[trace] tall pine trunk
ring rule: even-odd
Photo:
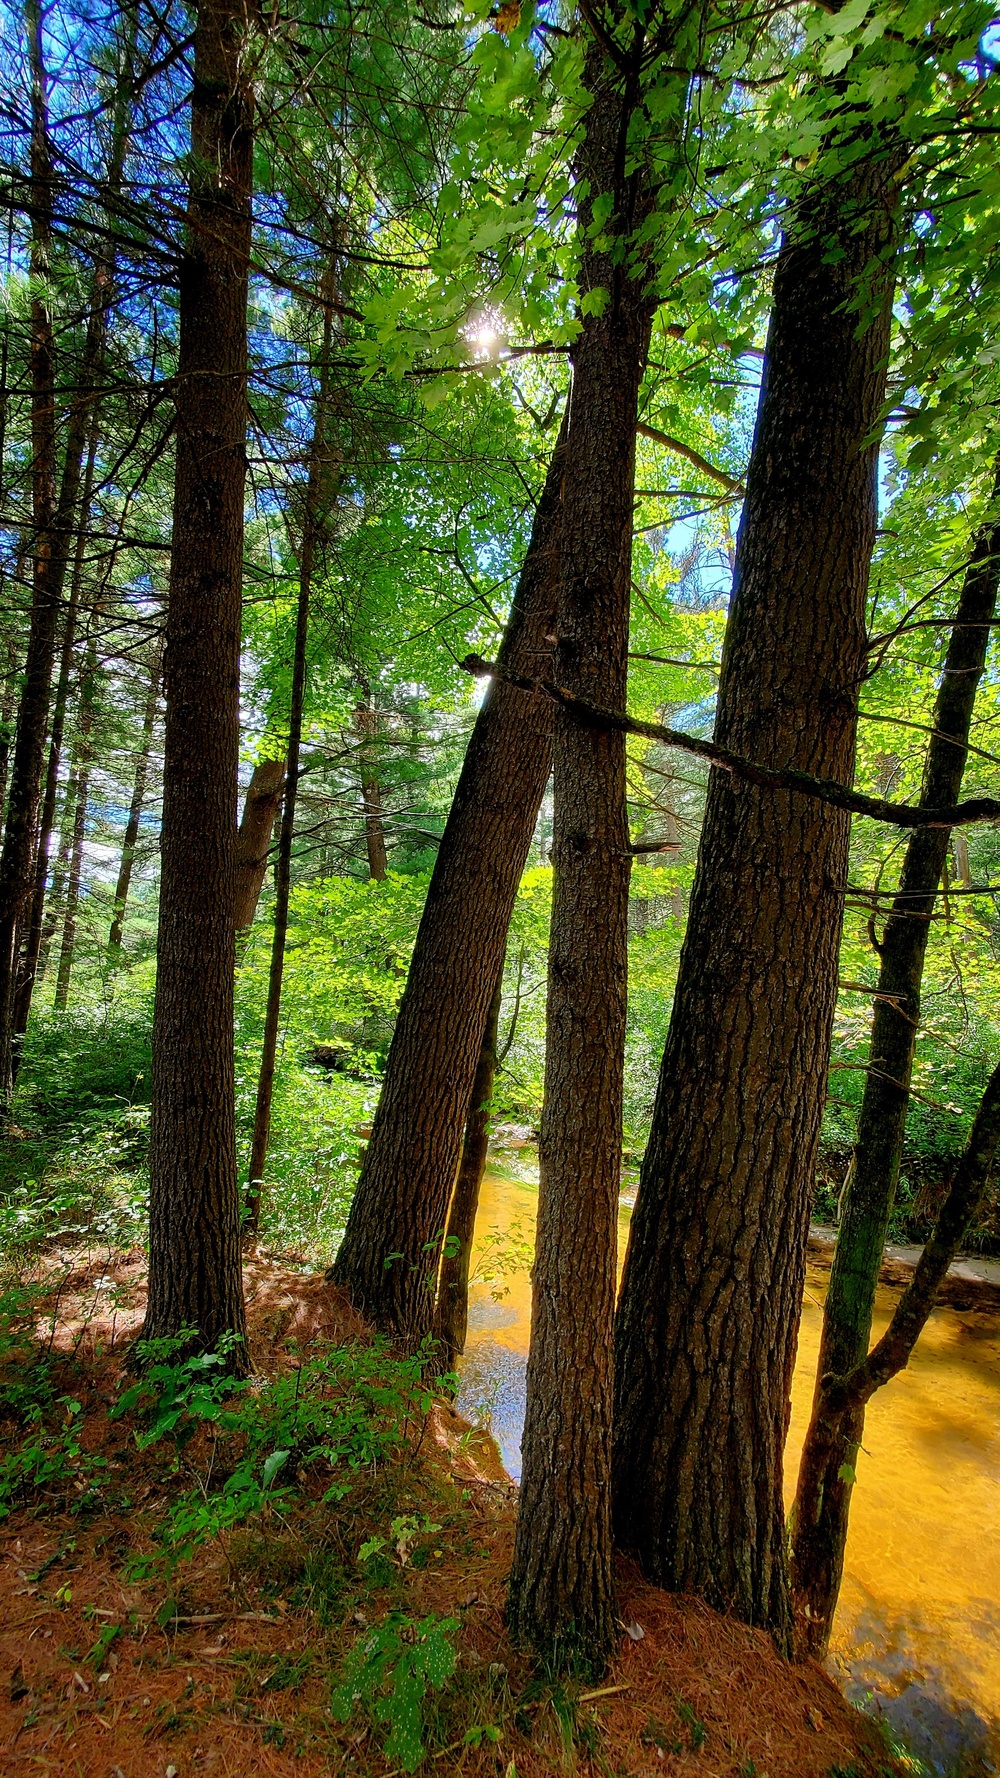
[[[256,15],[240,0],[200,0],[195,31],[187,236],[179,267],[180,343],[175,385],[176,449],[172,555],[167,606],[165,669],[166,712],[158,960],[153,1034],[149,1292],[144,1334],[151,1339],[192,1327],[207,1348],[227,1333],[245,1337],[235,1133],[233,1025],[235,858],[245,474],[248,268],[251,240],[253,104],[249,50]],[[236,1348],[230,1361],[237,1370],[247,1364],[246,1352]]]
[[[822,1654],[827,1646],[842,1577],[855,1464],[863,1433],[866,1405],[859,1398],[847,1410],[831,1411],[829,1381],[851,1371],[867,1355],[878,1279],[900,1169],[921,1000],[920,989],[932,914],[947,857],[950,830],[940,827],[915,830],[908,840],[896,894],[883,934],[865,1087],[858,1124],[851,1181],[846,1195],[825,1307],[812,1415],[803,1450],[793,1515],[792,1574],[797,1643],[802,1653]],[[933,715],[920,798],[923,805],[945,808],[959,799],[977,688],[983,673],[1000,584],[1000,460],[987,519],[978,534],[963,584]]]
[[[124,926],[147,784],[153,736],[162,680],[162,654],[158,648],[154,655],[143,718],[143,723],[129,812],[124,833],[122,851],[114,897],[112,922],[109,935],[109,953],[112,963],[122,962]]]
[[[791,1621],[782,1494],[782,1470],[814,1166],[826,1088],[849,833],[847,815],[791,793],[770,793],[713,771],[671,1019],[626,1261],[617,1323],[614,1506],[617,1537],[658,1585],[691,1591],[788,1641]],[[876,524],[876,436],[884,393],[891,320],[896,206],[895,162],[874,158],[799,205],[781,248],[722,665],[717,740],[752,760],[851,783],[859,686],[865,660],[865,603]]]
[[[543,694],[528,696],[499,678],[490,686],[474,727],[434,867],[361,1176],[332,1274],[372,1322],[416,1345],[432,1326],[439,1250],[460,1154],[462,1135],[492,994],[503,960],[509,921],[550,767],[552,708]],[[557,593],[564,422],[542,492],[501,651],[501,664],[514,671],[543,676],[550,666]]]
[[[490,1107],[497,1068],[498,1030],[502,997],[502,970],[488,1012],[466,1123],[461,1157],[447,1222],[444,1250],[439,1273],[434,1333],[439,1342],[438,1361],[443,1372],[452,1372],[458,1356],[464,1351],[468,1327],[468,1300],[471,1250],[488,1149]]]
[[[512,1634],[557,1667],[574,1658],[599,1671],[616,1641],[610,1510],[612,1339],[621,1161],[629,858],[624,735],[585,724],[560,709],[553,726],[553,901],[549,948],[545,1085],[539,1154],[540,1177],[522,1476],[507,1612]],[[643,279],[629,273],[629,239],[643,212],[642,172],[627,173],[623,150],[636,97],[633,83],[592,46],[583,81],[592,95],[579,154],[582,330],[574,346],[563,502],[555,677],[575,695],[616,711],[626,706],[636,423],[652,314]],[[593,206],[607,194],[614,200],[605,228],[618,250],[589,244]],[[597,288],[608,293],[599,314],[586,314],[587,294]],[[641,36],[631,58],[639,64]]]
[[[64,618],[58,677],[52,707],[47,767],[36,848],[34,887],[16,979],[13,1019],[14,1039],[22,1037],[27,1027],[41,949],[52,837],[54,829],[64,732],[76,638],[89,510],[92,492],[97,442],[97,414],[95,409],[85,472],[73,573]],[[16,1078],[19,1044],[14,1051],[13,1068]]]
[[[53,830],[69,674],[97,452],[109,316],[114,294],[115,258],[112,229],[98,251],[93,270],[86,337],[77,376],[77,391],[70,406],[56,520],[51,570],[53,599],[61,601],[75,528],[76,550],[69,604],[65,619],[63,649],[52,714],[48,764],[36,849],[34,886],[15,992],[14,1035],[19,1039],[27,1027],[41,944],[51,836]],[[138,10],[125,15],[109,151],[103,186],[104,208],[112,217],[120,195],[132,122]]]
[[[31,381],[32,595],[27,648],[10,777],[6,822],[0,860],[0,1118],[9,1101],[13,1078],[13,1014],[18,927],[31,889],[33,857],[39,814],[51,677],[56,644],[59,597],[56,581],[59,533],[56,523],[56,426],[55,393],[56,352],[49,292],[53,231],[54,177],[48,127],[47,84],[39,0],[27,0],[26,12],[32,86],[31,175],[32,230],[31,249],[30,377]]]

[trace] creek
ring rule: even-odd
[[[937,1778],[1000,1772],[1000,1325],[995,1314],[942,1307],[934,1312],[907,1371],[875,1396],[868,1412],[864,1448],[859,1457],[844,1580],[829,1661],[830,1670],[850,1698],[883,1719]],[[512,1477],[519,1476],[530,1316],[530,1257],[538,1182],[526,1156],[503,1173],[491,1170],[483,1184],[473,1263],[468,1342],[463,1361],[459,1412],[490,1428]],[[827,1275],[810,1265],[799,1340],[785,1470],[792,1489],[811,1399]],[[875,1332],[882,1332],[895,1298],[880,1289]],[[619,1219],[619,1256],[623,1258],[631,1205],[625,1195]]]

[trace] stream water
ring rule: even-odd
[[[907,1372],[877,1395],[868,1412],[864,1449],[858,1461],[845,1573],[829,1666],[849,1696],[883,1718],[934,1775],[1000,1773],[1000,1326],[995,1316],[943,1308],[934,1313]],[[527,1248],[533,1237],[537,1186],[532,1169],[515,1165],[509,1175],[491,1171],[484,1183],[477,1230],[469,1330],[458,1409],[491,1429],[511,1476],[519,1475],[530,1311]],[[811,1269],[802,1318],[786,1468],[793,1480],[809,1411],[826,1276]],[[618,1250],[623,1256],[630,1206],[622,1200]],[[877,1332],[885,1325],[892,1303],[879,1300]],[[483,1279],[497,1270],[498,1257],[506,1275]]]

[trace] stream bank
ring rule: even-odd
[[[957,1263],[908,1370],[873,1399],[862,1449],[844,1580],[829,1666],[847,1696],[887,1723],[912,1748],[935,1778],[1000,1772],[1000,1281],[991,1276],[998,1262],[972,1258]],[[532,1156],[526,1151],[484,1181],[470,1303],[470,1335],[462,1367],[461,1413],[490,1427],[510,1474],[518,1475],[530,1317],[528,1264],[537,1188]],[[811,1396],[834,1231],[816,1229],[810,1242],[809,1267],[792,1401],[786,1477],[794,1478]],[[912,1269],[904,1257],[888,1252],[878,1298],[875,1332],[881,1332]],[[622,1196],[618,1249],[623,1255],[631,1204]]]

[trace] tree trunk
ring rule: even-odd
[[[65,619],[63,647],[52,716],[48,764],[36,850],[34,891],[15,992],[14,1035],[19,1039],[26,1031],[41,945],[50,844],[54,821],[66,702],[97,449],[109,315],[114,292],[115,254],[110,233],[94,263],[86,338],[78,375],[78,391],[71,404],[56,519],[52,569],[54,599],[61,600],[68,565],[73,527],[76,520],[76,549],[69,604]],[[126,14],[109,153],[104,182],[105,208],[110,210],[120,194],[132,119],[138,10]],[[87,458],[77,516],[77,501],[85,453]]]
[[[489,1116],[498,1059],[498,1030],[503,986],[501,973],[487,1016],[487,1023],[477,1064],[459,1168],[448,1217],[445,1242],[438,1283],[435,1334],[439,1342],[438,1361],[443,1372],[453,1372],[457,1358],[464,1350],[467,1336],[470,1259],[482,1181],[486,1167],[489,1133]]]
[[[803,1653],[822,1654],[827,1646],[842,1576],[855,1462],[864,1427],[864,1402],[837,1416],[836,1436],[830,1424],[825,1379],[849,1373],[867,1354],[879,1272],[900,1169],[920,1008],[920,987],[932,915],[951,836],[946,827],[916,829],[908,840],[897,891],[883,936],[866,1079],[850,1181],[845,1198],[824,1315],[812,1416],[804,1447],[793,1515],[792,1574],[797,1642]],[[945,808],[959,799],[977,688],[984,669],[1000,584],[1000,458],[989,513],[978,534],[963,585],[935,705],[921,789],[921,803]]]
[[[48,130],[47,85],[39,0],[28,0],[25,9],[32,83],[31,182],[32,227],[30,340],[33,562],[32,598],[26,659],[11,770],[6,823],[0,861],[0,1109],[8,1104],[12,1083],[12,1022],[18,925],[31,887],[33,850],[38,822],[51,677],[55,649],[59,599],[53,557],[59,534],[56,528],[56,486],[55,345],[48,289],[51,264],[53,209],[53,168]]]
[[[210,1349],[228,1332],[245,1339],[235,1134],[233,1019],[235,859],[245,472],[248,268],[251,234],[253,111],[249,40],[256,16],[239,0],[200,0],[195,33],[187,239],[179,268],[180,346],[175,384],[176,450],[172,555],[167,607],[165,669],[166,711],[158,962],[154,1017],[150,1162],[150,1255],[146,1339],[194,1328],[199,1343]],[[247,1367],[247,1353],[238,1345],[228,1359],[235,1370]]]
[[[612,1349],[618,1199],[621,1181],[622,1101],[626,1002],[629,854],[624,735],[585,724],[561,709],[555,717],[553,757],[553,902],[549,949],[545,1086],[539,1155],[540,1178],[522,1477],[507,1613],[512,1634],[557,1668],[575,1660],[599,1672],[617,1639],[610,1513]],[[629,275],[627,242],[643,213],[643,174],[626,172],[621,152],[636,95],[597,48],[590,48],[584,80],[592,94],[576,173],[582,186],[581,237],[598,233],[590,211],[602,193],[614,196],[607,232],[621,251],[585,245],[580,266],[580,296],[597,287],[609,293],[602,312],[586,315],[574,351],[563,504],[555,677],[573,694],[617,710],[626,708],[636,423],[653,307],[641,278]]]
[[[17,664],[15,646],[12,639],[8,639],[6,648],[7,662],[2,701],[0,705],[0,826],[5,820],[8,776],[12,743],[14,739],[17,702]]]
[[[142,735],[137,759],[133,790],[123,841],[122,852],[115,892],[113,917],[109,937],[109,952],[112,963],[122,962],[124,922],[136,852],[162,678],[162,653],[157,649],[154,658],[143,719]]]
[[[675,998],[626,1261],[617,1326],[614,1495],[616,1535],[658,1585],[693,1592],[788,1641],[791,1620],[782,1496],[782,1466],[815,1159],[827,1078],[849,833],[847,814],[789,792],[761,790],[713,770]],[[896,164],[882,159],[864,165],[798,208],[779,254],[764,373],[723,656],[717,726],[718,741],[752,760],[851,783],[859,686],[865,660],[865,600],[876,522],[876,445],[891,325]],[[867,269],[871,273],[865,322],[851,304]]]
[[[315,525],[311,498],[307,496],[307,514],[302,546],[290,710],[288,756],[275,877],[275,914],[262,1051],[256,1102],[247,1198],[247,1232],[255,1236],[259,1227],[262,1190],[270,1132],[291,882],[291,858],[301,746],[302,713],[305,688],[309,608],[315,541]],[[318,417],[313,449],[317,454],[322,436]]]
[[[552,708],[544,694],[526,695],[500,678],[492,682],[474,727],[434,867],[358,1188],[332,1274],[374,1324],[414,1345],[432,1328],[437,1261],[490,1001],[503,960],[508,926],[551,762]],[[550,666],[557,591],[564,421],[539,503],[501,652],[501,663],[513,670],[543,674]]]
[[[274,823],[285,786],[285,759],[264,759],[256,765],[247,791],[237,839],[235,925],[237,933],[246,932],[252,925],[267,869]]]
[[[370,743],[377,738],[378,716],[367,695],[354,711],[355,727],[359,736],[359,770],[363,805],[365,813],[365,840],[370,879],[381,882],[386,877],[387,859],[377,761]]]
[[[89,444],[70,593],[65,615],[59,671],[53,703],[47,769],[36,850],[34,887],[23,951],[19,961],[14,1003],[13,1028],[15,1040],[22,1037],[27,1027],[41,948],[51,839],[54,828],[64,729],[76,636],[88,518],[92,492],[97,443],[97,412],[95,408]],[[15,1046],[12,1065],[16,1080],[19,1045]]]
[[[247,1198],[247,1232],[255,1236],[259,1227],[262,1190],[269,1141],[291,883],[291,860],[300,763],[310,602],[315,559],[322,532],[324,499],[329,498],[327,432],[330,356],[333,328],[332,298],[336,287],[336,257],[333,253],[321,282],[321,293],[327,300],[303,519],[289,720],[287,767],[275,876],[275,915],[261,1061],[258,1082]]]
[[[76,784],[70,865],[54,1003],[56,1010],[66,1010],[75,945],[82,875],[90,770],[93,755],[92,736],[97,654],[96,641],[92,638],[88,646],[87,658],[82,679],[79,728],[76,749]]]

